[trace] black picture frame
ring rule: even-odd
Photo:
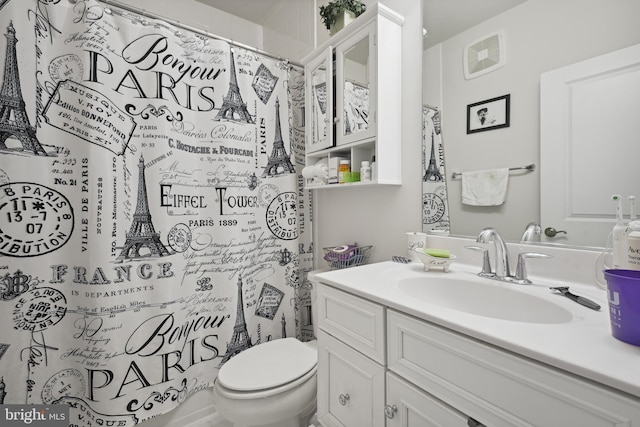
[[[505,95],[467,105],[467,134],[469,134],[508,127],[510,126],[510,94]]]

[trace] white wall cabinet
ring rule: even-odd
[[[473,426],[511,427],[516,426],[579,426],[583,427],[640,426],[640,401],[626,394],[493,346],[321,283],[318,287],[318,341],[319,355],[318,378],[318,417],[323,426],[360,427],[365,425],[378,427]],[[384,353],[378,351],[382,345]]]
[[[331,179],[327,183],[305,182],[306,188],[334,188],[356,185],[390,184],[401,185],[401,111],[402,107],[401,90],[402,26],[404,18],[378,2],[370,6],[367,11],[304,59],[306,86],[306,166],[312,165],[320,161],[332,162],[338,159],[350,159],[352,172],[360,172],[361,161],[376,161],[377,175],[370,181],[361,181],[338,184]]]

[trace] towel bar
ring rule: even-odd
[[[530,164],[528,165],[519,167],[515,167],[509,168],[509,171],[525,170],[529,172],[534,171],[535,169],[535,164]],[[451,176],[452,179],[456,179],[457,177],[462,175],[462,173],[460,172],[453,172]]]

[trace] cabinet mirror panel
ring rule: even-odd
[[[313,138],[316,143],[321,142],[327,138],[327,134],[328,114],[326,106],[327,100],[327,71],[323,63],[323,65],[313,70],[311,78],[312,78],[313,102],[313,117],[312,127],[313,131]]]
[[[338,144],[345,143],[365,138],[371,128],[369,119],[372,101],[370,92],[372,75],[371,54],[371,34],[367,31],[354,37],[357,41],[349,46],[342,52],[338,52],[341,58],[343,74],[341,77],[343,116],[339,126],[341,138],[338,140]]]
[[[333,146],[333,92],[332,49],[330,46],[328,49],[308,64],[306,68],[307,90],[307,97],[311,100],[310,107],[307,112],[307,121],[309,125],[310,132],[307,136],[307,152],[313,152]]]

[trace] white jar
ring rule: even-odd
[[[360,180],[363,181],[370,181],[371,179],[371,167],[369,162],[367,161],[363,161],[361,162],[360,175]]]

